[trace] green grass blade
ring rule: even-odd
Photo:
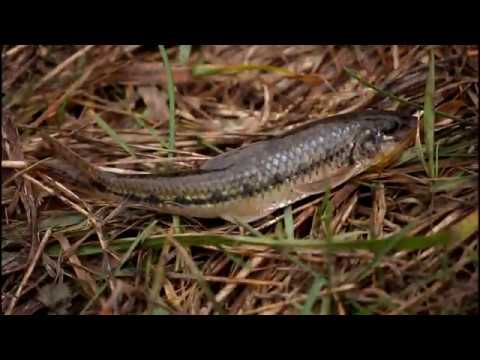
[[[177,234],[171,236],[183,244],[193,246],[235,246],[242,245],[265,246],[271,246],[276,248],[295,249],[328,249],[331,251],[343,251],[366,250],[377,252],[384,249],[387,239],[379,240],[358,240],[350,241],[349,238],[355,238],[366,233],[366,232],[357,231],[333,236],[330,242],[314,239],[305,240],[303,239],[285,239],[281,241],[277,239],[268,237],[255,237],[245,236],[189,233]],[[392,251],[409,250],[419,250],[447,243],[452,240],[449,235],[442,232],[432,236],[420,236],[401,237],[398,241],[393,244]],[[144,240],[141,248],[161,249],[166,239],[166,235],[160,234],[156,234]],[[113,240],[108,246],[115,251],[127,251],[131,244],[136,238],[129,237]],[[81,245],[75,255],[82,256],[99,254],[103,251],[97,243]],[[51,256],[59,256],[62,251],[58,244],[53,244],[47,248],[47,254]]]
[[[479,227],[479,215],[478,210],[475,210],[458,222],[444,231],[448,236],[452,240],[456,242],[452,242],[451,246],[457,245],[461,243],[477,232]]]
[[[178,62],[183,65],[187,64],[190,56],[192,45],[180,45],[179,47]]]
[[[324,196],[322,202],[321,209],[320,214],[321,212],[321,219],[325,227],[325,235],[327,242],[331,242],[332,234],[331,223],[333,216],[333,205],[330,198],[331,197],[330,186],[328,185],[325,190]]]
[[[38,226],[40,231],[45,230],[49,228],[56,229],[63,229],[67,228],[71,226],[77,225],[85,221],[86,217],[84,215],[77,213],[66,213],[52,216],[40,221]]]
[[[117,145],[123,149],[129,154],[134,157],[135,157],[135,153],[134,152],[128,145],[124,139],[111,127],[102,119],[99,115],[95,114],[94,119],[99,127],[103,129],[113,140]]]
[[[435,90],[435,59],[432,52],[430,55],[429,67],[426,86],[425,92],[424,105],[423,127],[425,140],[426,150],[428,162],[428,173],[430,177],[435,177],[435,156],[434,149],[435,145],[434,134],[434,128],[435,116],[433,99]]]
[[[135,239],[122,258],[120,262],[115,271],[116,274],[124,265],[126,263],[137,246],[147,238],[149,237],[155,226],[157,221],[154,221],[148,225]]]
[[[169,151],[168,157],[173,157],[176,146],[175,145],[176,124],[175,121],[175,102],[174,83],[173,79],[172,70],[169,62],[168,55],[164,46],[160,45],[159,47],[165,67],[167,75],[167,91],[169,114],[168,148],[170,152]],[[177,215],[173,215],[173,226],[176,232],[180,232],[180,220]]]
[[[108,286],[108,284],[106,280],[105,282],[97,291],[94,295],[87,303],[82,309],[80,312],[80,315],[84,315],[86,312],[95,302],[103,293],[107,288]]]
[[[426,173],[428,174],[428,165],[424,155],[424,148],[419,139],[416,141],[415,142],[415,148],[418,159],[419,158],[422,165]]]
[[[329,294],[327,294],[322,297],[321,309],[320,314],[323,315],[327,315],[331,314],[332,300],[332,296]]]
[[[168,154],[170,158],[172,156],[175,149],[175,134],[176,130],[175,117],[175,102],[174,85],[172,72],[167,53],[164,46],[161,45],[159,46],[163,61],[165,65],[165,69],[167,74],[167,94],[168,98],[169,118],[169,131],[168,142],[169,150],[173,152]]]
[[[436,180],[432,187],[432,191],[433,193],[453,191],[454,190],[458,190],[464,188],[475,188],[478,184],[478,176],[459,176],[453,177],[448,179]]]
[[[279,67],[267,65],[245,64],[226,66],[222,65],[210,64],[200,64],[192,68],[192,75],[197,77],[202,76],[208,76],[224,74],[237,74],[246,71],[252,71],[252,70],[283,74],[287,76],[293,76],[297,75],[297,74],[286,68]]]
[[[159,133],[152,127],[144,121],[143,116],[139,115],[140,114],[136,114],[134,115],[134,119],[138,124],[139,126],[145,129],[149,132],[152,137],[156,138],[160,145],[165,148],[168,148],[168,144],[167,144]]]
[[[294,240],[294,222],[293,218],[292,207],[291,206],[287,206],[284,210],[284,218],[285,228],[286,238],[290,240]]]
[[[253,235],[257,236],[258,237],[263,237],[263,234],[249,224],[238,219],[234,218],[233,217],[232,222],[240,227],[241,227],[248,231]]]
[[[384,240],[384,244],[376,253],[373,259],[365,268],[359,275],[357,281],[361,280],[367,276],[370,272],[373,269],[377,266],[383,256],[384,257],[387,253],[393,250],[404,237],[407,232],[412,228],[413,228],[414,224],[409,224],[397,234],[389,238]]]
[[[318,296],[318,294],[322,288],[326,283],[326,280],[323,278],[315,278],[312,285],[309,290],[307,296],[307,298],[300,312],[301,315],[311,315],[313,314],[312,310]]]
[[[170,312],[162,308],[155,308],[151,313],[151,315],[170,315]]]

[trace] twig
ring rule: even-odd
[[[21,294],[23,289],[28,281],[44,249],[47,242],[50,237],[52,231],[51,228],[48,228],[43,237],[41,241],[33,259],[24,275],[18,288],[11,302],[7,311],[6,310],[6,315],[11,315],[14,308]]]
[[[34,90],[38,89],[39,88],[44,84],[55,76],[57,75],[67,68],[69,65],[92,49],[95,45],[88,45],[71,56],[67,59],[61,63],[50,72],[41,79],[36,84],[33,89]]]

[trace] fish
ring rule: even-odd
[[[370,168],[388,165],[407,147],[412,144],[416,127],[416,118],[401,111],[381,111],[369,110],[338,115],[316,120],[277,137],[252,143],[224,153],[206,161],[194,172],[174,176],[160,175],[128,175],[112,173],[101,170],[49,135],[41,134],[44,141],[75,171],[88,179],[90,184],[99,191],[155,207],[159,212],[197,218],[219,218],[232,222],[239,221],[249,223],[263,218],[280,209],[295,203],[307,197],[323,193],[328,189],[332,190]]]

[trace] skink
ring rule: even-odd
[[[220,155],[205,162],[197,172],[179,176],[127,176],[101,171],[59,142],[49,136],[43,135],[44,140],[65,160],[86,176],[98,190],[155,206],[162,212],[200,218],[221,218],[231,221],[236,219],[245,222],[251,222],[264,217],[281,208],[314,194],[318,194],[336,187],[381,161],[409,143],[416,123],[413,117],[396,112],[366,111],[335,116],[320,120],[297,129],[280,137],[255,143]]]

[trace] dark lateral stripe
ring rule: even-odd
[[[198,206],[210,204],[218,204],[242,198],[252,197],[268,191],[272,188],[280,185],[286,182],[287,177],[276,174],[276,176],[272,177],[272,181],[266,186],[255,188],[254,184],[245,183],[243,186],[244,190],[242,194],[236,195],[223,194],[220,190],[216,189],[211,192],[207,198],[194,198],[196,197],[186,198],[179,195],[173,199],[163,199],[160,197],[152,194],[143,196],[139,194],[128,193],[126,194],[117,192],[110,189],[101,184],[96,184],[97,188],[103,192],[107,192],[135,202],[147,203],[153,205],[170,205],[175,204],[189,206]],[[309,171],[304,170],[293,176],[298,176],[306,173]]]
[[[173,199],[165,199],[160,196],[152,194],[143,196],[139,194],[130,193],[126,194],[113,191],[100,183],[96,183],[97,187],[102,191],[111,193],[133,201],[147,203],[153,205],[170,205],[175,204],[187,206],[198,206],[211,204],[214,205],[242,198],[246,198],[256,196],[269,191],[278,186],[292,179],[312,173],[320,166],[324,163],[324,160],[313,163],[311,166],[298,166],[297,170],[290,178],[285,175],[277,173],[273,175],[268,183],[261,187],[256,187],[251,183],[243,183],[243,193],[237,195],[223,194],[221,190],[217,189],[212,189],[207,198],[197,198],[193,194],[188,198],[178,195]],[[351,162],[350,157],[346,160]],[[332,156],[329,161],[334,157]]]

